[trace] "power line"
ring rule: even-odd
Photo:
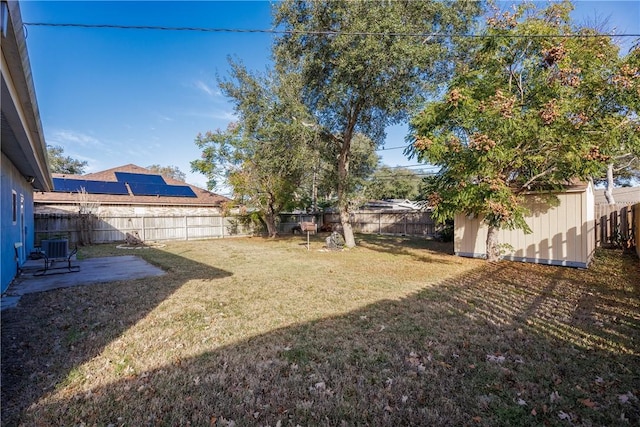
[[[390,150],[401,149],[409,147],[412,144],[406,144],[408,145],[389,147],[384,147],[376,149],[376,151],[385,151]]]
[[[413,165],[403,165],[391,166],[383,165],[382,167],[389,169],[408,169],[412,168],[433,169],[438,167],[424,164],[415,164]]]
[[[586,38],[609,37],[640,37],[640,33],[635,34],[629,33],[625,34],[605,33],[585,34],[573,33],[553,35],[539,34],[483,34],[463,33],[459,34],[437,33],[385,32],[347,32],[325,31],[310,31],[263,29],[219,28],[197,27],[176,27],[140,25],[96,24],[29,22],[22,25],[29,26],[54,27],[97,29],[153,30],[158,31],[173,31],[219,33],[250,33],[273,34],[306,35],[343,36],[388,36],[393,37],[450,38],[494,38],[498,37],[513,38]]]

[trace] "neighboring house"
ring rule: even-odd
[[[361,208],[361,210],[390,210],[413,211],[418,211],[424,209],[424,206],[420,202],[412,201],[405,199],[387,199],[385,200],[372,200],[365,203]]]
[[[527,203],[530,213],[525,219],[532,232],[526,235],[523,230],[500,230],[498,239],[500,244],[505,245],[503,258],[510,260],[584,268],[588,267],[595,250],[595,208],[593,188],[591,184],[583,184],[568,187],[562,192],[555,193],[558,199],[559,204],[549,204],[535,194],[527,195]],[[478,218],[472,218],[463,214],[456,214],[454,222],[454,251],[456,255],[468,257],[484,257],[486,249],[487,226]]]
[[[616,205],[632,205],[640,202],[640,187],[618,187],[613,189],[613,194]],[[605,189],[595,189],[595,205],[604,205],[608,204],[608,203],[604,194]]]
[[[230,200],[225,197],[174,179],[163,177],[149,170],[132,164],[129,164],[100,172],[83,175],[53,174],[54,191],[38,193],[34,197],[36,220],[36,225],[50,223],[57,217],[70,218],[82,211],[92,214],[99,223],[92,225],[92,231],[95,237],[89,240],[93,243],[124,240],[127,232],[138,231],[145,240],[162,240],[183,238],[181,234],[185,227],[191,226],[202,229],[206,227],[207,218],[215,222],[223,213],[223,204]],[[78,241],[76,226],[69,220],[66,225],[46,226],[39,226],[37,232],[42,237],[46,237],[52,233],[66,234],[72,243]],[[184,225],[190,218],[192,225]],[[164,228],[164,234],[159,231],[158,227]],[[158,221],[162,221],[162,225],[157,225]],[[153,226],[149,221],[155,221]]]
[[[1,136],[1,176],[0,180],[1,194],[0,209],[1,237],[0,288],[3,293],[17,274],[18,266],[22,264],[34,246],[34,231],[33,198],[34,189],[45,191],[51,190],[52,184],[47,161],[46,148],[32,79],[20,9],[17,1],[1,1],[0,6],[2,10],[1,29]]]
[[[130,164],[99,172],[82,175],[53,174],[54,187],[52,191],[35,194],[35,213],[78,213],[80,200],[78,190],[84,187],[87,192],[87,201],[95,203],[98,209],[97,214],[133,215],[138,214],[165,214],[179,215],[203,213],[220,213],[224,202],[229,202],[228,198],[180,181],[162,176],[145,168]],[[142,176],[144,182],[138,182]]]

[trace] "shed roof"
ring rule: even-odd
[[[130,191],[128,195],[105,194],[87,194],[88,200],[111,205],[157,205],[218,207],[223,203],[230,200],[226,197],[168,177],[164,177],[165,182],[170,185],[186,185],[192,189],[196,197],[146,196],[135,196]],[[148,169],[132,164],[128,164],[98,172],[83,175],[61,174],[53,174],[53,178],[58,178],[112,182],[118,182],[115,172],[123,172],[150,175],[159,175]],[[70,204],[78,202],[78,194],[73,192],[43,192],[34,194],[34,204]]]

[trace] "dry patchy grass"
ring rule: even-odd
[[[639,261],[616,252],[600,252],[589,271],[503,262],[495,265],[448,255],[449,246],[418,239],[361,236],[358,248],[340,253],[320,251],[322,241],[316,237],[308,253],[302,239],[242,239],[170,243],[165,248],[134,252],[169,272],[164,277],[61,290],[25,297],[18,308],[2,313],[2,422],[6,425],[265,425],[607,425],[640,423],[639,340],[640,336]],[[112,245],[83,248],[83,256],[121,255]]]

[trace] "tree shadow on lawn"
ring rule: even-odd
[[[435,259],[427,255],[416,255],[416,251],[427,251],[439,255],[453,255],[453,242],[441,242],[436,240],[418,237],[363,234],[357,234],[357,244],[372,250],[397,255],[409,255],[421,261],[431,262]],[[443,262],[439,257],[436,261]]]
[[[636,424],[640,421],[638,362],[640,354],[640,302],[628,285],[640,280],[638,271],[616,280],[604,280],[597,269],[585,271],[507,262],[486,266],[433,286],[401,300],[379,302],[344,315],[285,327],[223,347],[209,349],[196,356],[167,360],[158,368],[124,375],[107,385],[85,389],[79,380],[74,389],[44,397],[22,413],[25,424],[173,425],[349,425],[564,425],[568,423],[589,425]],[[101,329],[98,339],[107,343],[115,335]],[[54,355],[42,356],[42,364],[57,359]],[[55,328],[44,324],[45,334]],[[624,259],[621,268],[631,265]]]
[[[2,383],[2,425],[15,424],[19,411],[34,404],[65,381],[76,368],[101,353],[103,349],[162,303],[189,280],[196,279],[216,280],[231,275],[227,271],[192,261],[163,251],[151,258],[168,273],[160,279],[156,277],[75,287],[34,294],[23,295],[18,307],[2,311],[1,337]]]

